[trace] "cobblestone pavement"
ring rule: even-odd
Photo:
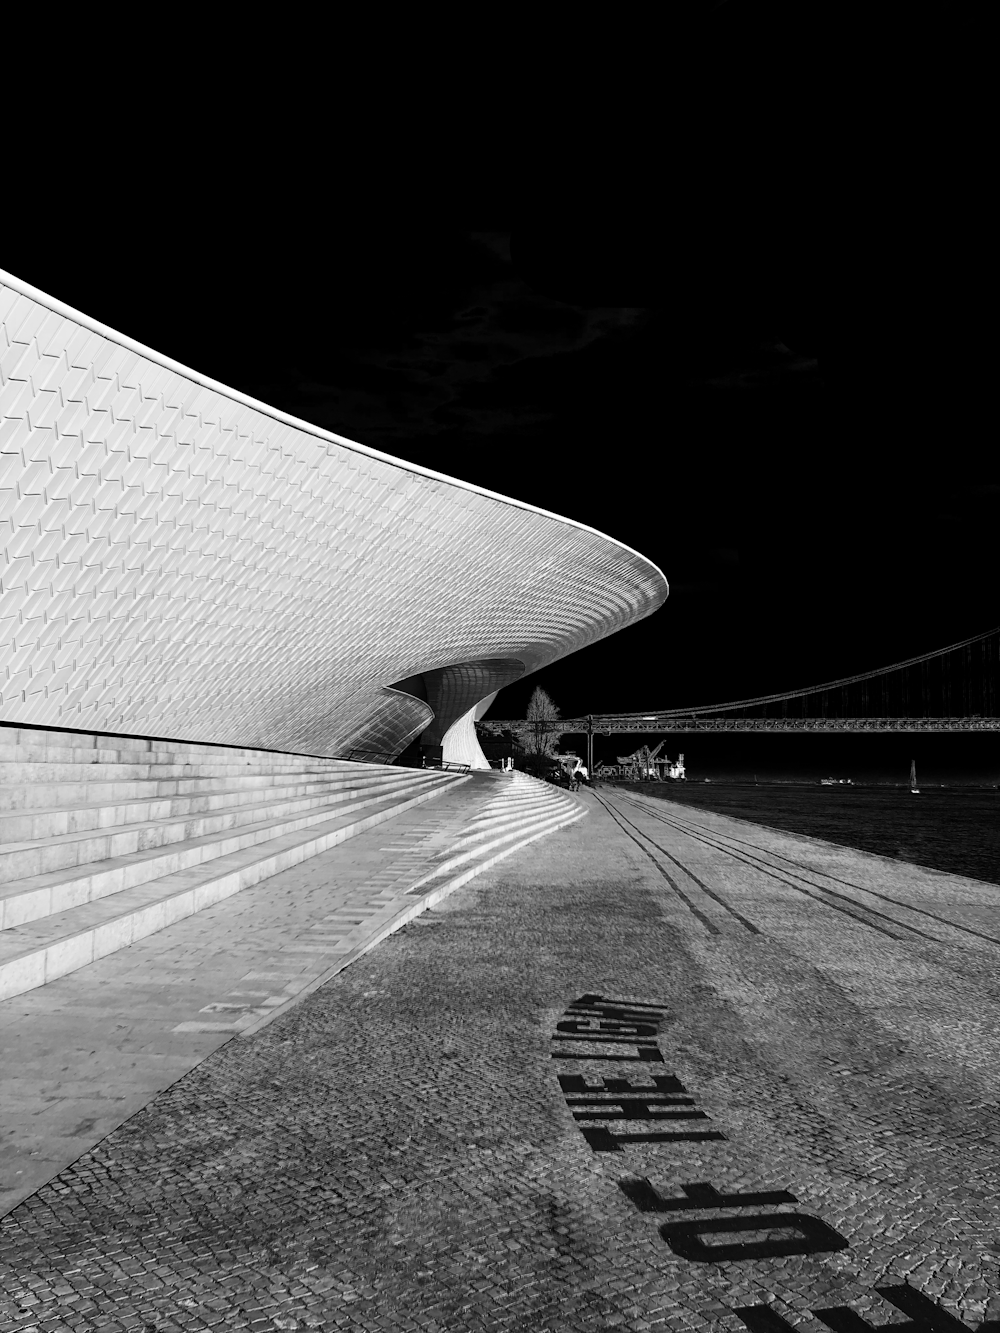
[[[261,1025],[353,959],[404,918],[423,911],[434,896],[433,888],[415,902],[408,890],[494,796],[498,785],[486,775],[455,784],[379,826],[65,977],[0,1004],[0,1217],[241,1030]]]
[[[0,1329],[202,1330],[207,1328],[394,1330],[758,1330],[889,1327],[974,1329],[1000,1317],[1000,1134],[996,1122],[1000,1062],[999,889],[709,814],[606,790],[587,795],[591,816],[503,862],[382,943],[260,1031],[234,1037],[0,1221]]]

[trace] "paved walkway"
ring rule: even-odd
[[[363,834],[53,983],[0,1003],[0,1048],[3,1070],[0,1113],[0,1217],[236,1034],[261,1027],[407,920],[426,911],[434,893],[411,899],[407,892],[478,811],[501,780],[473,778]]]
[[[263,932],[256,955],[239,935],[200,937],[210,968],[178,959],[172,984],[149,952],[146,1000],[139,977],[115,980],[127,1026],[114,1048],[153,1063],[148,1012],[173,995],[156,1035],[157,1059],[177,1062],[159,1083],[146,1071],[147,1105],[108,1133],[0,1221],[0,1329],[303,1329],[385,1330],[727,1330],[837,1327],[812,1312],[851,1311],[873,1329],[936,1314],[928,1328],[978,1329],[1000,1318],[1000,1130],[1000,889],[705,813],[607,790],[585,794],[591,816],[517,854],[447,898],[257,1031],[191,1031],[206,1004],[262,1003],[305,976],[275,977],[294,953]],[[7,1023],[23,1034],[19,1065],[58,1045],[72,1006],[97,994],[83,983],[55,1009],[37,992],[36,1024]],[[63,1092],[72,1107],[83,1066],[85,1021],[64,1055]],[[129,1078],[101,1046],[102,1078],[104,1096],[118,1097]],[[204,982],[233,952],[241,958],[213,989]]]

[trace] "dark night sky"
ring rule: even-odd
[[[566,170],[538,171],[477,195],[474,205],[425,215],[417,203],[337,209],[307,198],[282,211],[278,188],[242,214],[219,195],[215,202],[92,220],[66,246],[64,223],[36,213],[8,232],[1,264],[27,281],[159,351],[285,411],[358,442],[577,519],[632,545],[664,569],[672,595],[656,616],[507,690],[493,712],[519,715],[535,682],[545,685],[565,713],[690,705],[811,684],[933,649],[998,624],[996,542],[1000,481],[993,417],[984,213],[957,149],[903,134],[888,154],[830,135],[805,59],[791,64],[798,76],[724,78],[725,58],[756,33],[761,7],[725,5],[726,28],[708,34],[718,97],[702,95],[699,123],[642,139],[642,154],[568,154]]]

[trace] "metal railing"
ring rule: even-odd
[[[425,768],[442,769],[447,771],[466,772],[471,772],[471,765],[457,762],[434,758],[429,758],[424,756],[422,766]]]
[[[360,762],[373,763],[390,766],[395,765],[397,756],[389,753],[353,748],[344,753],[333,757],[339,760],[349,762]],[[467,773],[471,771],[471,765],[438,759],[424,756],[420,767]]]
[[[344,754],[334,756],[342,761],[376,763],[386,765],[394,764],[396,756],[386,752],[380,752],[358,749],[351,749]]]

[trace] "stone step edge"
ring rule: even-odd
[[[31,745],[6,743],[0,737],[0,769],[7,764],[70,764],[93,768],[113,764],[162,766],[170,763],[256,766],[307,764],[341,768],[379,767],[388,766],[310,754],[294,754],[290,752],[275,752],[243,753],[223,750],[201,751],[175,747],[148,749],[114,746]]]
[[[518,842],[495,853],[444,884],[434,888],[411,904],[407,904],[368,938],[299,990],[284,1003],[271,1007],[256,1017],[245,1016],[232,1025],[234,1037],[249,1038],[268,1024],[302,1002],[386,938],[477,876],[531,843],[583,818],[588,812],[585,807],[567,816],[560,824],[535,831]],[[197,1030],[202,1024],[180,1024],[174,1031]],[[225,1029],[213,1023],[212,1030],[217,1032]]]
[[[524,796],[517,798],[512,797],[501,801],[491,801],[476,817],[475,822],[483,821],[501,814],[506,811],[529,808],[537,808],[559,804],[564,804],[573,798],[560,795],[550,795],[529,793]]]
[[[64,785],[68,783],[165,781],[248,776],[269,777],[300,773],[333,777],[352,777],[357,771],[322,766],[312,763],[259,766],[250,764],[166,763],[162,764],[106,762],[88,764],[56,761],[40,763],[20,761],[0,764],[0,787],[20,785]]]
[[[349,818],[357,811],[392,800],[395,807],[399,797],[424,785],[412,783],[369,794],[365,798],[241,826],[110,858],[0,883],[0,930],[14,929],[156,881],[169,875],[194,869],[285,836],[292,836],[316,824]],[[86,900],[53,906],[52,900],[73,895],[74,887],[90,880]],[[30,914],[13,921],[16,906],[22,908],[33,896],[38,899],[37,907],[28,909]],[[444,781],[428,789],[437,792],[454,784]],[[170,860],[179,861],[171,870],[165,867]]]
[[[554,807],[546,803],[539,802],[523,807],[514,806],[471,820],[463,829],[463,838],[471,838],[488,834],[490,830],[499,825],[513,819],[527,817],[536,812],[548,810]]]
[[[459,777],[456,783],[442,784],[330,833],[302,841],[192,886],[188,886],[82,931],[67,935],[0,963],[0,1002],[37,988],[98,960],[269,878],[432,799],[469,778]],[[78,949],[74,962],[50,974],[50,955],[57,957],[57,949],[69,954],[71,946],[89,938],[90,950]],[[129,926],[128,937],[115,938],[123,926]],[[169,920],[161,919],[164,907],[172,908]],[[98,953],[98,937],[103,934],[105,938]]]
[[[120,778],[85,781],[66,780],[0,785],[0,814],[6,815],[41,808],[33,803],[8,805],[4,798],[4,791],[33,791],[53,789],[58,792],[53,803],[61,808],[73,808],[82,803],[113,803],[131,799],[207,794],[219,789],[219,784],[228,783],[235,790],[259,790],[267,787],[275,775],[261,773],[239,774],[245,781],[241,783],[236,775],[225,775],[196,777]],[[302,774],[303,779],[319,782],[338,780],[325,774]],[[423,779],[424,771],[397,769],[397,773],[407,773]],[[90,802],[85,801],[87,796],[93,797]]]
[[[467,826],[461,837],[452,842],[449,850],[455,850],[486,838],[503,828],[516,824],[522,824],[528,819],[546,814],[554,814],[567,808],[561,802],[558,806],[546,803],[540,803],[525,810],[508,811],[488,819],[477,820]]]
[[[450,847],[446,855],[446,859],[420,878],[406,891],[414,894],[424,885],[471,859],[500,846],[526,829],[534,829],[554,824],[575,816],[575,812],[561,811],[520,821],[519,826],[508,830],[492,841],[452,856]]]
[[[357,793],[337,793],[332,801],[322,794],[251,806],[231,807],[194,816],[189,815],[130,825],[118,825],[82,834],[62,835],[66,838],[101,840],[112,845],[109,852],[60,867],[28,874],[4,876],[4,857],[28,854],[43,847],[48,840],[56,844],[60,839],[40,839],[28,844],[25,851],[8,851],[0,845],[0,930],[24,924],[67,908],[57,907],[15,920],[6,920],[11,913],[5,904],[22,902],[33,893],[40,896],[71,892],[68,887],[101,873],[113,875],[123,866],[143,864],[133,858],[146,857],[151,864],[158,853],[165,857],[177,856],[185,846],[211,847],[212,842],[236,841],[246,836],[245,846],[267,839],[247,836],[270,828],[270,837],[279,836],[278,827],[292,833],[311,824],[343,816],[418,788],[412,783]],[[133,836],[137,830],[165,827],[182,830],[188,824],[216,823],[217,827],[159,842],[140,851],[114,850],[114,839]],[[217,823],[233,813],[244,817],[231,824]],[[108,895],[107,888],[86,900],[91,902]],[[33,882],[53,876],[64,876],[48,884]],[[119,865],[102,872],[96,868],[116,861]],[[194,863],[206,863],[216,857],[204,855]],[[123,887],[136,887],[149,879],[145,878]]]
[[[498,807],[513,803],[520,803],[542,799],[557,799],[567,794],[557,789],[547,786],[547,790],[540,791],[532,788],[512,787],[496,795],[489,803],[489,807]]]
[[[270,768],[275,765],[288,766],[306,764],[343,771],[364,768],[392,768],[392,764],[368,764],[362,760],[329,757],[324,754],[293,754],[289,753],[235,754],[222,750],[144,749],[120,749],[110,745],[83,746],[75,745],[5,745],[0,740],[0,770],[11,764],[70,764],[84,768],[104,768],[109,764],[123,764],[133,768],[143,765],[159,768],[169,764],[237,765],[243,768]]]
[[[390,791],[414,784],[403,777],[393,781],[338,782],[332,788],[326,783],[290,784],[322,789],[293,793],[288,786],[237,791],[231,794],[266,796],[274,799],[219,806],[212,810],[185,812],[157,817],[146,817],[59,834],[51,834],[29,839],[0,841],[0,863],[7,857],[54,845],[65,845],[102,836],[112,837],[170,824],[185,823],[207,818],[218,818],[231,813],[243,814],[266,809],[275,805],[332,799],[348,801],[352,794],[362,795],[378,790]],[[98,803],[85,807],[53,807],[36,813],[60,814],[84,808],[98,810],[118,808],[122,805],[145,804],[182,798],[160,797],[148,801],[122,802],[105,805]]]
[[[300,781],[282,781],[270,787],[263,785],[255,787],[224,787],[198,792],[160,794],[147,793],[81,803],[28,806],[12,809],[0,810],[0,828],[6,820],[43,818],[52,815],[120,808],[127,806],[209,799],[216,797],[254,797],[267,792],[285,793],[297,789],[299,794],[305,794],[305,789],[317,792],[333,789],[354,788],[361,790],[378,786],[390,788],[399,784],[407,774],[418,770],[397,769],[390,771],[401,776],[391,778],[364,774],[359,777],[331,778],[324,777],[304,778]],[[424,780],[433,781],[442,777],[440,773],[423,775]],[[230,807],[219,806],[215,808],[238,808],[239,802]],[[118,825],[106,825],[109,829]]]
[[[513,795],[507,796],[502,799],[490,801],[477,816],[477,819],[487,819],[506,810],[538,806],[561,801],[566,798],[560,796],[529,792],[518,796]]]
[[[166,751],[203,754],[213,756],[309,758],[345,764],[364,765],[366,761],[342,759],[336,756],[324,756],[256,747],[175,740],[165,740],[126,736],[99,731],[85,732],[35,729],[8,722],[0,722],[0,745],[30,744],[31,748],[69,748],[82,750],[111,749],[144,753],[158,753]],[[9,739],[19,734],[25,740],[21,741]],[[96,741],[109,741],[109,745],[96,745]]]
[[[463,838],[483,837],[494,828],[517,818],[527,818],[532,815],[554,810],[562,810],[572,808],[562,801],[537,801],[523,808],[516,806],[490,816],[470,821],[463,831]]]

